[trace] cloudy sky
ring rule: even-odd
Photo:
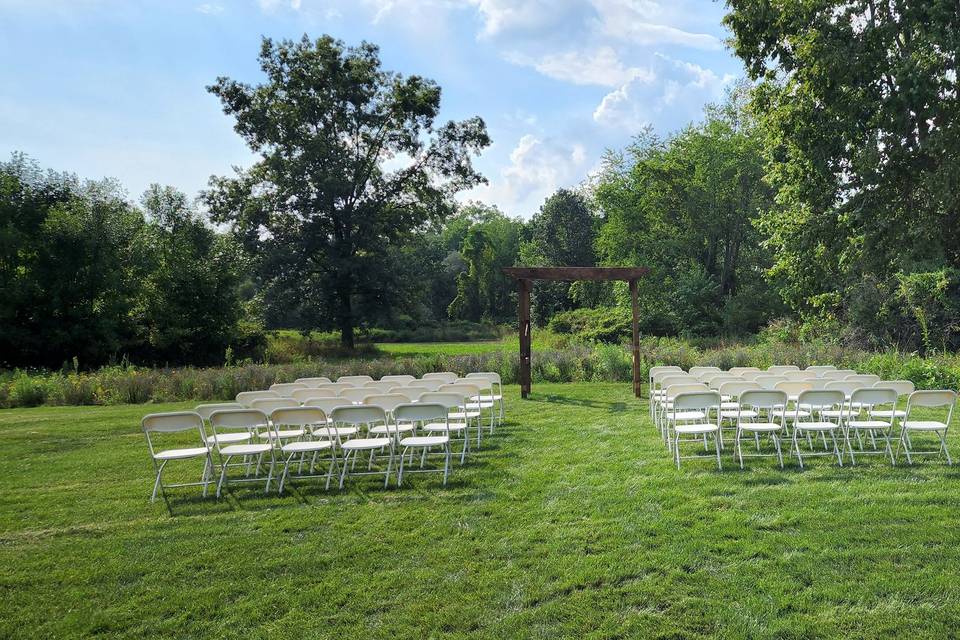
[[[151,182],[169,183],[195,196],[212,174],[230,173],[232,165],[249,165],[252,159],[213,96],[204,89],[220,74],[255,83],[260,77],[256,59],[260,37],[289,38],[327,33],[353,44],[365,39],[379,44],[385,68],[408,74],[419,74],[436,80],[443,89],[443,120],[479,115],[485,119],[494,142],[477,163],[491,183],[464,196],[497,204],[508,214],[529,217],[555,188],[579,184],[596,167],[605,148],[620,148],[646,124],[665,135],[698,118],[705,103],[721,99],[726,86],[741,74],[741,66],[724,45],[723,3],[709,0],[108,0],[0,0],[0,154],[23,150],[45,166],[91,178],[117,177],[135,198]]]

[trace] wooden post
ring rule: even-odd
[[[633,385],[635,395],[638,399],[641,395],[640,365],[639,344],[639,330],[638,326],[639,322],[638,291],[637,280],[631,279],[629,283],[632,307],[632,345],[633,367]]]
[[[518,306],[519,318],[520,370],[520,385],[522,398],[527,398],[531,388],[531,343],[530,308],[530,297],[531,281],[524,279],[519,279],[520,297]]]

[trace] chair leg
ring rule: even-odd
[[[445,451],[444,472],[443,485],[446,486],[448,477],[451,460],[451,450],[449,438],[445,444]]]
[[[776,450],[778,460],[780,468],[783,469],[784,465],[781,448],[781,444],[779,436],[775,434],[772,436]]]
[[[222,468],[216,491],[216,498],[220,499],[221,495],[222,487],[225,483],[226,479],[227,470],[231,457],[227,456],[222,462]]]
[[[676,465],[678,470],[680,469],[679,441],[679,434],[677,434],[674,441],[673,448]]]
[[[798,439],[798,435],[800,430],[795,426],[792,442],[793,448],[797,456],[800,468],[803,469],[802,455],[800,451]]]
[[[158,466],[154,463],[157,470],[157,474],[152,493],[151,498],[151,502],[155,502],[156,496],[161,485],[161,478],[162,472],[166,463],[166,459]]]
[[[407,454],[409,450],[409,447],[405,447],[402,452],[400,456],[400,462],[398,468],[398,478],[397,485],[399,488],[402,484],[402,480],[405,460]]]
[[[715,444],[716,455],[718,470],[722,471],[722,467],[720,451],[720,443],[719,434],[714,434]]]
[[[948,465],[952,466],[952,459],[949,452],[945,438],[945,432],[936,431],[937,434],[941,441],[943,451],[946,457]]]

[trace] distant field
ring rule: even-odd
[[[452,342],[416,343],[376,343],[377,350],[398,357],[414,357],[428,355],[471,355],[516,349],[517,341]]]

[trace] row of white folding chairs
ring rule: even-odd
[[[141,421],[156,474],[151,501],[166,487],[203,485],[205,496],[216,467],[212,454],[216,452],[220,461],[216,495],[220,497],[230,467],[246,467],[246,477],[232,482],[265,482],[268,492],[277,463],[283,466],[278,491],[282,492],[293,459],[299,457],[299,468],[310,458],[309,473],[298,478],[316,477],[312,473],[321,452],[328,452],[327,489],[334,471],[338,471],[342,489],[346,476],[355,474],[356,459],[362,451],[370,453],[370,467],[358,475],[383,474],[387,485],[397,448],[401,449],[397,483],[401,485],[406,455],[417,451],[421,456],[421,468],[407,473],[442,471],[438,469],[422,469],[427,457],[438,449],[443,458],[444,485],[448,477],[453,435],[460,434],[462,465],[470,446],[469,427],[471,418],[480,414],[468,408],[473,390],[457,390],[454,384],[449,390],[423,393],[415,403],[400,394],[369,396],[364,405],[344,404],[337,399],[319,399],[326,407],[297,405],[253,408],[227,403],[199,405],[194,412],[179,412],[148,415]],[[205,457],[200,483],[162,484],[162,474],[167,461]],[[201,446],[157,449],[153,443],[158,434],[177,432],[197,430]],[[388,459],[386,471],[369,471],[377,453],[386,453]],[[259,475],[266,456],[269,469],[265,479]],[[230,463],[234,457],[241,457],[242,463]],[[254,478],[250,476],[255,461]],[[418,436],[418,427],[425,433]]]
[[[704,449],[708,449],[708,437],[714,440],[718,468],[721,468],[720,451],[724,448],[723,431],[725,419],[734,421],[734,449],[742,469],[744,456],[776,456],[783,468],[781,438],[790,437],[790,453],[796,455],[802,469],[804,456],[833,455],[842,467],[844,450],[848,453],[851,463],[855,464],[853,438],[857,440],[860,454],[886,454],[895,465],[902,448],[910,465],[913,455],[924,454],[944,455],[948,465],[952,463],[946,439],[957,397],[954,391],[944,390],[911,391],[903,410],[898,409],[899,390],[891,386],[857,387],[837,382],[835,388],[802,390],[794,399],[783,389],[740,388],[733,401],[723,401],[720,391],[700,389],[671,390],[670,409],[666,415],[665,435],[669,443],[668,447],[678,468],[682,457],[679,447],[681,442],[702,439]],[[934,434],[937,438],[937,449],[915,450],[911,434]],[[758,454],[743,454],[742,438],[745,433],[754,436]],[[774,453],[760,453],[761,436],[766,436],[774,445]],[[942,411],[942,415],[927,415],[912,419],[916,408]],[[823,439],[824,451],[818,453],[813,449],[817,434]],[[807,439],[808,451],[803,453],[799,443]],[[896,453],[891,449],[895,434],[897,443]],[[868,440],[873,448],[864,449]],[[833,448],[826,439],[829,434]]]

